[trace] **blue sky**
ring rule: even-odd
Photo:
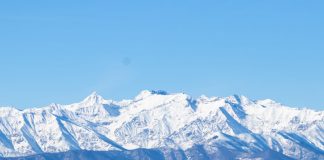
[[[191,0],[183,1],[64,1],[4,1],[0,6],[0,106],[15,106],[20,108],[44,106],[53,102],[64,104],[80,101],[94,90],[108,99],[132,98],[142,89],[160,89],[172,92],[184,92],[196,97],[202,94],[210,96],[226,96],[234,94],[242,94],[254,99],[270,98],[288,105],[300,107],[306,106],[316,109],[324,109],[324,16],[324,1],[283,0],[265,1],[256,0],[248,1],[195,1]]]

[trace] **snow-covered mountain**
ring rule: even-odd
[[[91,94],[81,102],[69,105],[52,104],[46,107],[21,110],[8,107],[0,107],[0,157],[18,157],[49,153],[65,153],[69,151],[98,151],[119,152],[124,155],[132,156],[133,155],[152,156],[149,151],[158,151],[163,158],[168,159],[255,159],[259,158],[264,159],[270,158],[281,159],[324,159],[324,111],[316,111],[308,109],[302,109],[290,108],[268,99],[256,101],[251,100],[244,96],[210,97],[202,96],[198,99],[194,99],[184,93],[168,94],[163,91],[150,91],[144,90],[133,100],[114,101],[105,99],[95,93]],[[146,152],[140,152],[143,148]]]

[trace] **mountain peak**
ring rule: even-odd
[[[283,106],[281,104],[271,99],[266,99],[262,100],[257,100],[256,103],[261,105],[264,106],[269,106],[278,107]]]
[[[53,104],[47,107],[20,111],[12,108],[0,108],[0,159],[7,157],[18,157],[59,152],[64,152],[84,150],[93,151],[127,151],[128,156],[130,151],[140,149],[164,149],[160,152],[168,158],[174,148],[180,151],[173,154],[186,156],[179,159],[188,159],[194,156],[190,153],[210,156],[221,154],[225,157],[234,153],[229,159],[251,159],[269,152],[267,156],[282,154],[293,159],[323,159],[324,147],[324,142],[322,126],[324,118],[324,112],[309,110],[297,110],[293,108],[283,107],[271,100],[252,101],[243,96],[215,97],[210,98],[203,96],[197,99],[192,99],[189,95],[182,93],[172,93],[168,94],[164,91],[144,90],[137,96],[137,100],[126,100],[119,102],[106,100],[95,92],[92,93],[81,102],[68,105]],[[268,158],[264,159],[288,159],[286,158]],[[12,135],[19,137],[12,139]],[[209,159],[203,157],[200,159]]]
[[[241,95],[234,94],[234,95],[228,97],[225,99],[229,102],[239,104],[249,104],[251,102],[248,97]]]
[[[98,94],[96,93],[98,92],[93,92],[81,102],[84,102],[82,103],[94,104],[99,103],[103,103],[104,99],[103,97]]]
[[[137,95],[135,99],[137,100],[145,98],[152,95],[165,95],[169,94],[165,91],[161,90],[144,90],[140,92],[139,95]]]

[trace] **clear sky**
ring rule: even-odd
[[[264,1],[260,0],[238,1],[220,0],[202,1],[192,0],[180,1],[169,0],[107,1],[58,0],[52,1],[19,1],[11,0],[1,2],[0,9],[0,106],[14,106],[20,108],[45,106],[53,102],[64,104],[80,101],[94,90],[107,99],[115,99],[132,98],[144,89],[161,89],[170,92],[184,92],[196,97],[202,94],[209,96],[226,96],[234,94],[246,95],[252,99],[270,98],[290,106],[324,109],[324,0],[280,0]]]

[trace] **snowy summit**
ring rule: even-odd
[[[272,100],[251,100],[244,96],[214,97],[202,96],[198,99],[194,99],[184,93],[170,94],[164,91],[152,91],[144,90],[132,100],[115,101],[111,100],[106,100],[95,92],[81,102],[68,105],[53,104],[45,107],[21,110],[10,108],[0,108],[0,157],[21,157],[47,153],[61,153],[69,151],[115,151],[125,155],[134,150],[143,149],[160,153],[161,154],[149,154],[146,156],[161,156],[166,159],[214,159],[223,158],[236,159],[240,158],[245,159],[324,159],[324,111],[318,111],[307,109],[290,108]]]

